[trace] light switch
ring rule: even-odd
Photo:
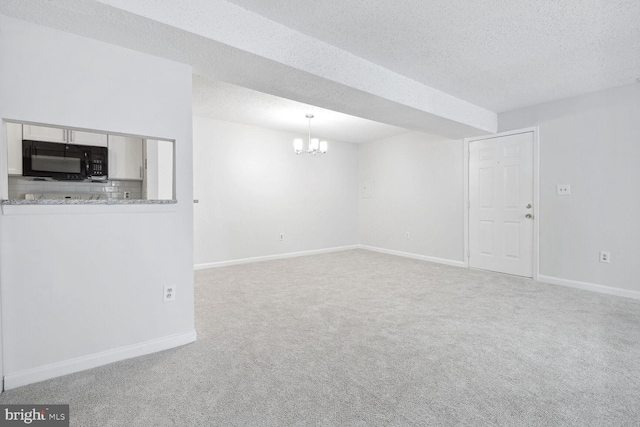
[[[558,184],[557,187],[557,195],[562,196],[571,194],[571,186],[568,184]]]

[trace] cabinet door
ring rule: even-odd
[[[157,140],[147,139],[145,145],[145,180],[143,186],[143,191],[146,191],[146,199],[150,199],[169,200],[174,199],[174,181],[173,172],[174,164],[173,157],[174,143],[170,141]]]
[[[108,135],[108,156],[109,162],[108,167],[109,175],[109,179],[142,180],[143,176],[143,140],[139,138]]]
[[[69,142],[75,144],[93,146],[108,147],[108,139],[106,134],[97,133],[82,131],[68,130]]]
[[[45,141],[54,142],[67,142],[67,132],[65,129],[48,127],[31,125],[26,125],[26,123],[23,127],[23,138],[27,140]]]
[[[22,124],[10,123],[6,122],[6,137],[8,148],[8,175],[22,175]]]

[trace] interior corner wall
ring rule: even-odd
[[[540,245],[540,275],[558,279],[612,287],[636,292],[640,291],[640,246],[637,241],[640,234],[640,222],[637,215],[640,210],[640,193],[637,189],[640,178],[640,84],[634,84],[613,89],[547,103],[499,114],[500,132],[539,125],[540,177]],[[556,196],[557,184],[571,184],[571,194],[567,196]],[[599,263],[599,251],[610,251],[610,263]]]
[[[293,139],[307,136],[286,132],[194,116],[194,197],[199,200],[194,209],[194,254],[196,267],[206,267],[239,260],[288,254],[356,245],[358,241],[358,203],[357,199],[358,145],[329,140],[329,152],[325,155],[296,155],[293,150]],[[279,240],[281,232],[285,239]]]
[[[0,285],[2,296],[4,375],[11,376],[69,362],[182,334],[194,334],[192,198],[192,134],[191,67],[0,15],[0,118],[175,139],[178,202],[172,212],[128,213],[110,213],[107,206],[95,206],[95,213],[74,214],[0,215]],[[177,285],[177,301],[167,304],[162,302],[163,284]]]
[[[361,144],[359,175],[360,188],[359,201],[359,225],[360,241],[362,245],[447,261],[452,261],[457,264],[464,262],[464,219],[463,200],[464,160],[462,140],[449,140],[417,132],[410,132],[399,135]]]

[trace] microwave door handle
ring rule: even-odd
[[[86,176],[87,178],[91,177],[92,174],[90,172],[90,165],[88,155],[86,151],[84,153],[85,160],[85,164]]]

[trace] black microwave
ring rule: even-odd
[[[23,162],[23,176],[48,178],[56,180],[106,180],[108,176],[108,149],[104,147],[90,146],[49,142],[28,140],[22,140]]]

